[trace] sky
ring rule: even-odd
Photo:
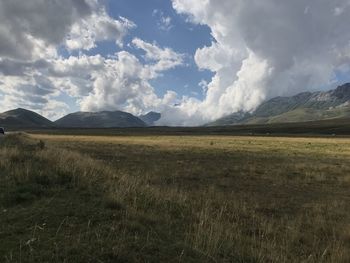
[[[276,96],[290,96],[300,92],[331,89],[350,80],[350,0],[167,0],[0,0],[0,112],[20,107],[32,110],[54,121],[70,112],[83,111],[122,110],[139,116],[153,110],[163,114],[157,125],[192,126],[201,125],[238,111],[252,112],[263,101]]]

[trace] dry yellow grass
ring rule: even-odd
[[[0,148],[0,168],[8,172],[7,185],[18,189],[21,198],[24,182],[40,186],[48,180],[50,191],[33,199],[18,211],[18,206],[9,207],[8,220],[3,219],[3,225],[16,230],[21,235],[32,235],[36,238],[34,252],[27,247],[25,252],[32,261],[50,258],[50,249],[55,247],[63,251],[64,257],[59,257],[57,251],[53,253],[55,261],[78,262],[114,262],[118,261],[141,262],[349,262],[350,258],[350,140],[334,138],[239,137],[228,136],[82,136],[34,134],[30,140],[43,140],[46,146],[40,152],[14,147]],[[43,216],[50,218],[54,230],[33,235],[30,229]],[[8,249],[12,249],[12,258],[18,259],[15,248],[19,245],[7,234],[6,239]],[[34,221],[27,222],[22,218],[24,211],[28,214],[38,214]],[[27,227],[12,226],[13,219],[23,223]],[[51,208],[42,204],[46,199],[56,204]],[[36,213],[38,208],[45,212]],[[36,190],[30,187],[35,196]],[[14,176],[16,181],[10,182]]]
[[[317,153],[333,155],[342,155],[346,156],[350,155],[350,138],[319,138],[281,137],[225,136],[138,136],[85,136],[34,134],[31,137],[38,139],[60,142],[91,142],[109,144],[107,143],[122,144],[127,144],[153,146],[170,149],[195,148],[213,149],[218,149],[230,151],[246,151],[263,152],[267,150],[272,151],[279,151],[284,152],[288,151],[300,153],[306,153],[313,154]]]

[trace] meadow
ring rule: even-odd
[[[133,135],[61,135],[36,132],[35,134],[10,134],[0,141],[0,262],[350,262],[350,138],[273,137],[235,136],[224,135],[168,136],[163,134]]]

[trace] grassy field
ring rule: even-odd
[[[11,134],[0,142],[0,262],[350,262],[350,138],[314,138],[211,136],[180,136],[150,135],[124,136],[53,135],[36,133],[31,135],[23,134]]]

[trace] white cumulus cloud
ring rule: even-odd
[[[55,87],[59,87],[61,91],[73,97],[77,98],[81,109],[85,111],[116,110],[122,110],[137,114],[141,114],[151,110],[162,110],[163,105],[172,105],[177,93],[169,91],[161,99],[156,93],[149,81],[156,78],[165,71],[180,66],[184,64],[184,55],[176,52],[169,48],[161,48],[154,44],[148,43],[140,39],[134,39],[133,44],[135,48],[144,50],[145,54],[145,62],[140,61],[136,56],[126,51],[121,51],[112,56],[106,58],[99,55],[91,56],[85,55],[77,56],[72,56],[55,60],[51,63],[48,73],[48,77]]]
[[[207,0],[203,1],[191,0],[172,0],[173,6],[178,13],[187,15],[189,21],[207,26],[211,29],[212,35],[215,40],[210,47],[200,47],[195,54],[195,60],[199,68],[213,71],[215,75],[207,87],[206,98],[202,101],[185,98],[179,107],[172,109],[172,114],[188,117],[175,124],[199,124],[241,110],[252,111],[265,99],[279,95],[290,95],[308,89],[313,89],[332,84],[336,71],[348,68],[350,61],[350,32],[348,28],[350,21],[349,0],[312,0],[308,1],[300,0],[291,1],[287,0]]]
[[[88,50],[94,47],[101,41],[114,41],[117,45],[122,46],[124,38],[130,29],[135,27],[134,23],[123,17],[115,19],[108,15],[103,5],[97,0],[12,0],[1,0],[0,5],[0,91],[2,98],[0,110],[8,110],[15,107],[22,107],[34,110],[48,117],[56,118],[69,111],[68,105],[58,97],[65,93],[75,98],[79,98],[85,95],[88,96],[93,89],[94,78],[101,69],[105,59],[100,56],[88,56],[63,58],[58,54],[61,47],[71,50]]]
[[[100,0],[0,0],[0,96],[2,101],[0,110],[7,110],[18,106],[32,109],[48,117],[57,118],[71,109],[61,96],[70,96],[82,110],[123,110],[138,114],[152,110],[161,111],[162,117],[158,124],[171,125],[200,125],[236,111],[252,111],[264,100],[274,96],[294,94],[304,90],[330,86],[335,79],[337,71],[350,73],[350,0],[203,0],[171,0],[174,9],[191,23],[205,25],[210,28],[213,41],[209,46],[199,47],[193,56],[199,70],[209,70],[215,74],[209,82],[201,81],[199,85],[203,88],[204,96],[201,100],[190,95],[181,97],[171,90],[159,97],[151,82],[167,71],[186,64],[187,56],[167,47],[145,41],[136,37],[124,48],[125,37],[136,25],[126,18],[110,16]],[[122,51],[104,56],[100,55],[87,55],[103,41],[114,42]],[[172,19],[160,11],[153,14],[165,31],[172,27]],[[67,51],[67,58],[60,55],[62,49]]]

